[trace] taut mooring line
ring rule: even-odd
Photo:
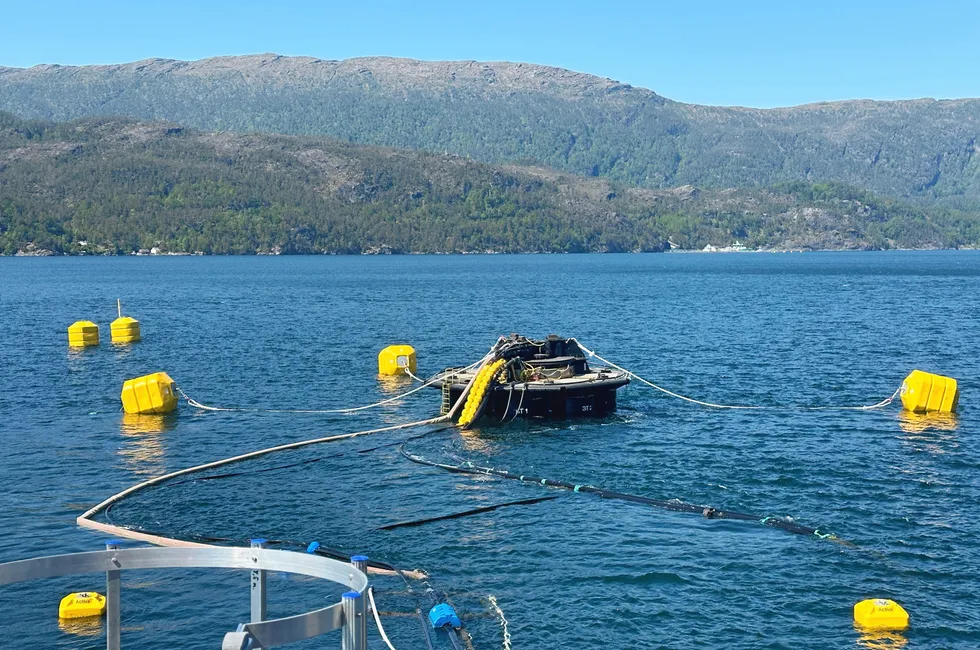
[[[890,396],[879,402],[871,405],[859,406],[774,406],[748,405],[731,405],[714,403],[695,399],[675,392],[660,386],[640,376],[635,373],[604,358],[587,348],[575,339],[572,339],[582,351],[610,366],[624,372],[636,380],[669,396],[691,403],[710,408],[723,409],[756,410],[850,410],[867,411],[880,409],[892,403],[901,394],[901,386]]]

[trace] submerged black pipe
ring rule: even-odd
[[[385,531],[405,527],[412,527],[443,520],[455,519],[463,517],[492,511],[506,507],[520,505],[530,505],[559,498],[556,496],[546,496],[501,503],[460,512],[417,520],[395,523],[382,526],[376,529]]]
[[[579,492],[591,493],[607,499],[613,499],[646,505],[677,512],[699,513],[706,518],[746,521],[754,521],[795,534],[826,539],[850,546],[851,544],[839,538],[835,535],[822,533],[817,529],[801,525],[779,517],[760,517],[752,514],[721,510],[712,507],[692,504],[673,499],[663,500],[606,490],[592,486],[575,484],[526,475],[516,474],[505,470],[479,466],[466,462],[456,466],[438,463],[410,453],[402,446],[398,449],[402,455],[412,462],[456,473],[493,476]]]

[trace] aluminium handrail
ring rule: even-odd
[[[108,591],[117,590],[115,599],[108,597],[108,629],[119,630],[118,590],[119,571],[176,568],[215,568],[250,570],[255,575],[268,571],[298,574],[331,581],[349,588],[340,602],[299,615],[269,620],[256,620],[240,625],[237,631],[226,634],[222,648],[267,648],[307,639],[342,628],[344,650],[363,650],[366,646],[366,592],[369,580],[360,567],[316,555],[254,547],[140,548],[116,549],[114,543],[107,543],[107,550],[40,557],[0,564],[0,585],[77,574],[106,572]],[[107,633],[107,649],[116,650],[119,640]],[[261,597],[264,602],[264,588]]]

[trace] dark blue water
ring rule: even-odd
[[[455,602],[478,650],[502,647],[502,630],[486,601],[493,594],[506,614],[514,648],[776,648],[881,646],[852,629],[851,606],[865,597],[894,597],[912,614],[912,628],[896,641],[910,648],[980,647],[980,542],[977,428],[980,254],[965,252],[784,255],[506,256],[227,258],[0,259],[0,424],[4,453],[0,455],[0,560],[100,548],[103,538],[75,527],[74,519],[90,505],[146,477],[274,444],[416,420],[439,411],[436,390],[363,415],[325,416],[198,412],[182,403],[178,417],[161,422],[125,420],[118,407],[124,379],[164,369],[191,395],[206,403],[287,408],[329,408],[366,404],[400,389],[375,379],[377,350],[396,341],[415,345],[422,374],[479,359],[501,333],[573,335],[604,356],[679,392],[717,402],[769,405],[870,404],[890,395],[914,367],[960,379],[959,419],[938,422],[904,417],[896,404],[882,411],[714,411],[673,400],[635,383],[621,393],[620,413],[609,420],[489,426],[465,435],[442,432],[408,443],[410,450],[447,462],[450,453],[484,464],[557,479],[795,520],[840,535],[854,548],[743,522],[719,521],[498,479],[454,475],[409,463],[394,446],[363,454],[351,453],[418,433],[382,434],[268,457],[238,466],[244,476],[152,488],[111,509],[111,520],[173,534],[271,538],[320,543],[429,573],[433,589]],[[124,646],[214,648],[248,613],[247,576],[233,572],[127,573],[124,582]],[[67,591],[100,587],[97,576],[3,588],[4,630],[17,647],[99,647],[101,628],[61,631],[56,620],[57,601]],[[415,598],[397,578],[375,579],[390,635],[398,648],[422,648]],[[332,586],[278,576],[272,584],[271,615],[304,612],[336,598]],[[557,500],[387,532],[380,525],[550,494]],[[117,349],[107,341],[117,296],[142,325],[143,342]],[[65,329],[83,317],[102,325],[103,346],[78,353],[67,350]],[[285,470],[255,471],[325,455],[329,458]]]

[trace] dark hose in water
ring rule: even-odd
[[[559,498],[556,496],[546,496],[501,503],[477,508],[461,512],[438,516],[417,520],[388,524],[377,528],[377,530],[391,530],[404,527],[412,527],[434,522],[439,521],[460,518],[467,516],[493,511],[501,508],[519,505],[530,505]]]
[[[839,538],[835,535],[821,532],[817,529],[801,525],[787,519],[772,516],[762,517],[752,514],[723,510],[707,506],[691,504],[674,499],[670,500],[663,500],[612,491],[588,485],[583,485],[515,473],[500,469],[478,466],[468,461],[457,465],[438,463],[408,452],[403,445],[398,449],[404,457],[415,463],[437,468],[456,473],[493,476],[578,492],[596,494],[602,498],[613,499],[656,507],[669,511],[695,513],[710,519],[724,519],[756,522],[795,534],[829,540],[850,546],[851,544]]]

